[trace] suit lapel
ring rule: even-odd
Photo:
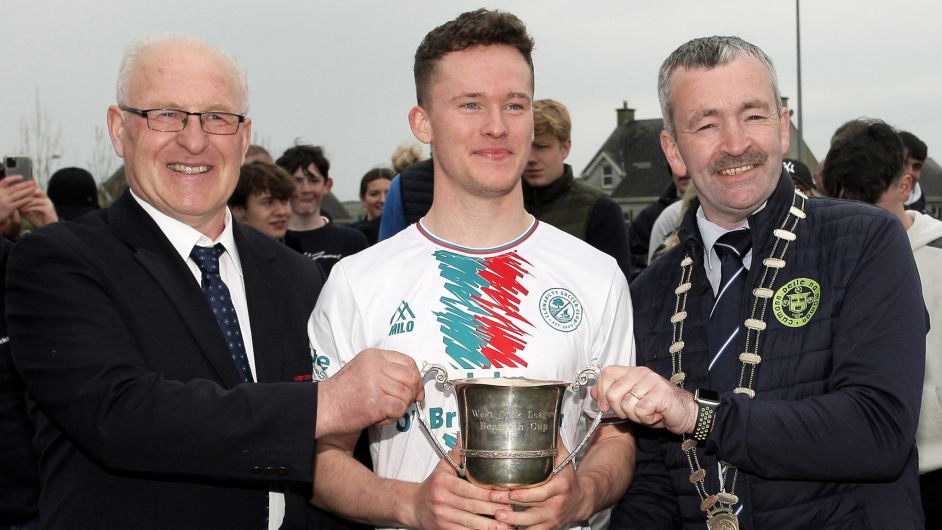
[[[272,302],[285,298],[279,292],[284,283],[276,280],[277,272],[273,266],[276,257],[271,249],[259,244],[245,234],[244,227],[234,222],[233,230],[243,273],[252,336],[257,382],[271,382],[283,380],[284,323],[284,319],[277,304]]]
[[[156,284],[165,294],[182,318],[202,353],[211,363],[225,387],[230,388],[238,384],[241,380],[219,327],[203,295],[190,270],[158,226],[127,191],[109,210],[109,222],[116,235],[135,250],[135,259],[153,278]],[[160,318],[160,314],[153,317]]]

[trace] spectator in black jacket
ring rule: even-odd
[[[666,207],[683,197],[690,181],[689,176],[672,174],[672,181],[662,193],[658,200],[644,208],[631,222],[629,228],[629,237],[632,267],[632,281],[648,264],[648,258],[650,251],[650,242],[653,227],[657,219]]]
[[[374,168],[365,173],[361,179],[359,192],[359,196],[364,208],[364,213],[361,219],[349,225],[357,229],[366,236],[369,245],[375,244],[378,240],[380,224],[389,188],[394,174],[392,169],[386,168]]]
[[[13,363],[10,351],[5,318],[0,314],[0,530],[16,528],[35,528],[39,493],[39,477],[37,465],[37,455],[32,446],[34,426],[27,413],[26,388]],[[0,309],[5,308],[5,276],[7,257],[13,244],[0,236]],[[21,526],[30,522],[34,521],[31,526]]]
[[[14,363],[11,355],[5,315],[0,314],[0,530],[14,529],[31,530],[37,527],[39,487],[38,456],[33,448],[34,424],[27,411],[27,389]],[[0,311],[6,310],[5,282],[7,258],[13,244],[7,237],[18,238],[21,218],[25,218],[34,229],[57,221],[56,211],[51,200],[33,180],[23,180],[21,176],[15,174],[5,175],[0,171],[0,225],[4,237],[0,236]]]
[[[295,193],[291,200],[291,214],[284,240],[288,246],[315,261],[328,275],[335,263],[344,257],[355,253],[368,247],[367,237],[356,229],[335,224],[320,211],[323,198],[330,192],[334,182],[329,173],[330,165],[321,147],[312,145],[297,145],[288,149],[275,162],[294,177],[296,184]]]

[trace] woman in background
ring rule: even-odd
[[[374,168],[367,172],[361,179],[359,195],[364,207],[364,217],[350,226],[359,229],[367,238],[370,245],[377,243],[381,216],[393,174],[393,170],[386,168]]]

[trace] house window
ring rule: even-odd
[[[606,164],[602,168],[602,176],[601,183],[603,188],[611,188],[613,185],[613,174],[612,167]]]

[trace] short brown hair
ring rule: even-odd
[[[237,206],[245,208],[249,197],[255,194],[261,194],[267,192],[276,200],[289,200],[294,194],[296,185],[292,176],[285,170],[279,166],[261,161],[257,161],[241,166],[239,181],[228,201],[230,207]]]
[[[556,137],[561,143],[571,138],[571,120],[570,115],[567,109],[563,104],[551,99],[536,100],[533,104],[534,128],[534,135],[539,136],[549,133]]]
[[[521,53],[529,66],[532,79],[533,69],[532,55],[533,41],[521,20],[511,13],[481,8],[477,10],[463,13],[455,19],[435,28],[427,34],[417,49],[414,58],[414,73],[417,101],[420,106],[424,103],[430,81],[439,60],[448,53],[462,51],[478,46],[496,45],[501,44],[513,47]]]
[[[872,204],[876,204],[890,187],[901,178],[904,173],[905,148],[903,142],[895,129],[881,120],[861,118],[846,123],[839,128],[840,134],[836,133],[829,151],[826,156],[822,174],[823,186],[828,195],[839,198],[857,200]]]

